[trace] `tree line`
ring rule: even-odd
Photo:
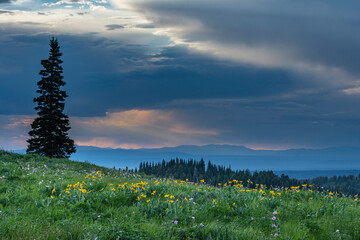
[[[291,178],[285,174],[277,175],[271,170],[263,171],[258,171],[252,172],[248,169],[244,170],[232,170],[231,166],[227,167],[214,164],[210,161],[206,164],[204,159],[197,161],[192,159],[186,160],[178,158],[168,161],[164,161],[155,163],[146,161],[140,163],[138,172],[144,173],[147,175],[153,175],[157,177],[170,178],[185,180],[196,183],[202,180],[211,185],[216,186],[235,179],[243,182],[243,185],[247,187],[256,187],[256,184],[262,184],[267,186],[265,187],[285,187],[298,186],[304,184],[313,185],[313,187],[320,191],[329,191],[341,193],[348,195],[360,194],[360,176],[355,176],[351,175],[349,176],[319,177],[311,179],[301,180]]]
[[[248,169],[244,170],[232,170],[231,166],[227,167],[214,164],[209,160],[206,166],[204,159],[198,161],[192,160],[194,159],[187,160],[176,158],[167,162],[164,160],[161,162],[156,163],[144,162],[140,163],[139,172],[142,172],[148,175],[154,175],[158,177],[164,177],[185,180],[187,179],[191,182],[198,182],[203,179],[208,184],[213,185],[217,185],[220,183],[224,183],[235,179],[242,182],[250,187],[254,187],[257,184],[262,184],[270,187],[281,186],[288,187],[300,184],[300,181],[295,179],[291,179],[286,175],[282,174],[280,177],[272,171],[259,171],[252,172]]]

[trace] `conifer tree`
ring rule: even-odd
[[[70,129],[68,116],[63,113],[65,105],[65,98],[69,96],[60,88],[65,85],[62,74],[63,72],[61,56],[60,48],[57,40],[53,37],[50,42],[49,58],[41,61],[41,63],[44,69],[39,72],[41,79],[37,84],[39,89],[36,91],[41,95],[33,99],[37,104],[36,108],[38,116],[31,125],[32,129],[29,133],[30,139],[27,140],[28,144],[27,152],[34,153],[49,157],[60,158],[64,157],[67,158],[76,151],[73,140],[69,138],[68,133]]]

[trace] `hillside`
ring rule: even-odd
[[[210,186],[203,182],[196,184],[186,181],[153,178],[149,176],[100,167],[92,164],[76,162],[64,159],[50,159],[33,155],[23,155],[0,151],[0,239],[7,239],[274,239],[360,239],[360,213],[359,202],[353,198],[341,197],[331,192],[318,193],[309,186],[295,186],[288,188],[266,189],[259,185],[252,189],[244,188],[245,184],[235,179],[215,187]]]

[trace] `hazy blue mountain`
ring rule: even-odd
[[[210,160],[215,163],[227,166],[231,165],[233,169],[268,170],[270,169],[278,171],[321,170],[349,170],[360,169],[360,148],[348,147],[340,147],[320,149],[300,149],[280,150],[276,151],[272,150],[255,150],[247,148],[243,146],[219,145],[208,145],[202,146],[182,145],[182,146],[153,149],[138,149],[134,150],[88,147],[82,147],[78,146],[78,151],[70,158],[79,161],[87,161],[108,167],[125,168],[125,167],[134,168],[139,166],[140,162],[145,161],[156,162],[176,158],[193,159],[200,160],[202,157],[206,161]]]
[[[175,147],[167,147],[156,149],[138,149],[141,151],[147,152],[170,153],[168,152],[177,153],[197,154],[204,155],[249,155],[256,154],[257,151],[244,146],[222,145],[218,145],[212,144],[210,145],[199,146],[189,145],[182,145]]]
[[[271,150],[254,150],[243,146],[221,145],[208,145],[202,146],[183,145],[175,147],[169,147],[154,149],[138,149],[134,150],[87,147],[77,146],[77,151],[70,159],[80,161],[86,161],[108,167],[125,168],[126,166],[130,168],[137,168],[142,161],[158,162],[164,159],[169,160],[178,157],[178,158],[199,160],[203,157],[206,162],[210,160],[214,163],[227,166],[231,165],[231,169],[269,170],[273,170],[279,174],[284,173],[295,178],[308,178],[320,176],[347,175],[360,173],[360,148],[346,146],[320,149],[307,149]],[[24,154],[25,150],[13,151]]]

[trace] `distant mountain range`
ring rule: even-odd
[[[299,176],[309,177],[325,175],[325,171],[327,176],[355,174],[360,173],[360,148],[354,147],[338,147],[318,149],[300,149],[278,150],[256,150],[248,148],[244,146],[224,145],[216,145],[212,144],[203,146],[185,145],[174,147],[168,147],[153,149],[116,149],[92,147],[77,146],[77,151],[70,159],[78,161],[87,161],[99,165],[107,167],[125,168],[126,166],[130,168],[138,168],[140,163],[144,161],[157,162],[177,158],[200,160],[202,157],[206,162],[210,160],[214,163],[221,165],[229,166],[233,169],[268,170],[273,170],[279,174],[284,173],[299,178]],[[26,151],[22,150],[17,152],[23,153]]]
[[[175,147],[168,147],[153,149],[117,149],[77,146],[77,152],[70,159],[81,161],[87,161],[108,167],[125,168],[125,167],[134,168],[139,166],[140,162],[145,161],[158,162],[164,159],[169,160],[177,157],[179,158],[200,160],[202,157],[206,162],[210,160],[214,163],[227,166],[231,165],[233,169],[268,170],[270,169],[279,171],[298,170],[347,170],[360,169],[360,148],[352,147],[339,147],[319,149],[300,149],[278,150],[254,150],[243,146],[225,145],[216,145],[212,144],[203,146],[183,145]]]

